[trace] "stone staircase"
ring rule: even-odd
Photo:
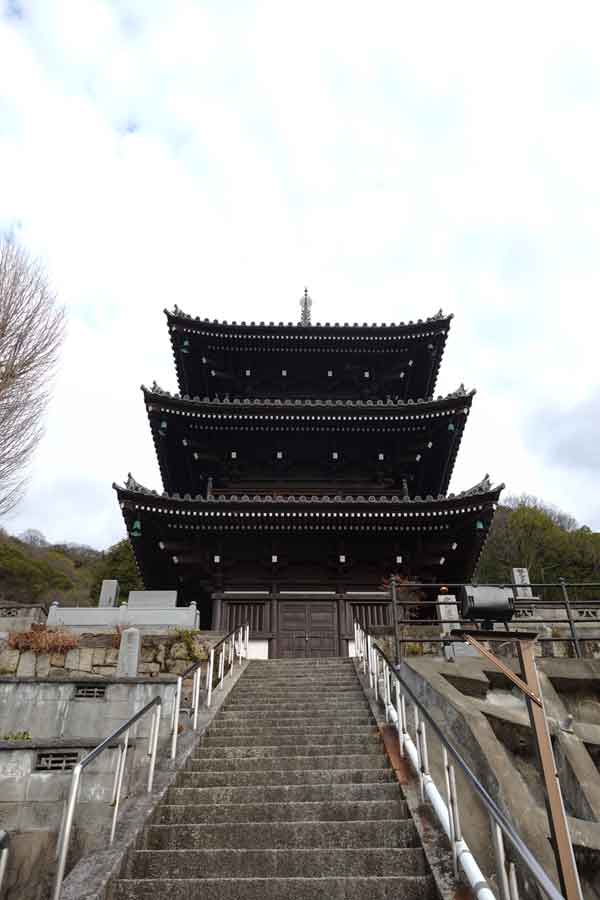
[[[251,661],[163,804],[159,805],[137,848],[130,856],[123,876],[112,885],[111,900],[301,900],[433,900],[438,897],[414,824],[383,749],[374,720],[351,659]]]

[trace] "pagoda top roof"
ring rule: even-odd
[[[189,494],[181,495],[177,493],[159,493],[142,485],[129,473],[124,485],[113,483],[113,489],[119,494],[129,494],[133,500],[142,497],[205,506],[212,506],[224,504],[254,504],[267,505],[273,503],[287,503],[313,506],[317,504],[391,504],[403,506],[431,506],[439,503],[446,505],[454,501],[473,500],[497,500],[505,485],[501,484],[493,486],[488,474],[474,486],[457,494],[452,493],[445,495],[405,498],[395,494],[374,496],[333,494],[325,495],[242,494],[232,495],[219,494],[210,496],[197,495],[193,497]]]
[[[231,321],[203,318],[185,313],[175,304],[172,310],[164,309],[169,324],[179,324],[185,327],[195,326],[195,330],[207,327],[212,335],[217,330],[225,333],[232,337],[244,337],[259,336],[264,333],[276,332],[279,337],[291,336],[297,337],[299,332],[305,332],[314,337],[337,330],[347,332],[352,336],[364,336],[365,331],[378,337],[390,336],[395,333],[407,337],[413,334],[420,335],[433,325],[450,324],[453,314],[445,315],[441,309],[434,315],[425,319],[411,320],[407,322],[377,323],[324,323],[308,324],[300,322],[262,322]]]
[[[373,400],[352,399],[286,398],[252,398],[193,396],[165,391],[155,381],[150,388],[144,385],[140,386],[146,398],[156,398],[159,402],[164,399],[196,405],[217,407],[225,409],[269,406],[279,408],[325,407],[329,412],[333,407],[337,412],[345,409],[370,410],[395,409],[434,408],[442,404],[456,400],[471,401],[476,393],[475,389],[467,390],[462,383],[458,389],[444,396],[439,394],[436,398],[423,398],[403,400],[399,399]]]

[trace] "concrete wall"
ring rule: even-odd
[[[174,628],[195,629],[199,627],[199,614],[194,603],[187,607],[158,609],[154,607],[142,608],[136,605],[130,609],[125,603],[118,607],[61,607],[56,603],[52,603],[48,615],[48,625],[52,627],[64,627],[76,633],[92,632],[97,633],[114,632],[117,626],[127,627],[135,626],[145,633],[162,633]]]
[[[0,606],[0,640],[5,639],[9,632],[21,632],[29,630],[33,623],[40,624],[46,622],[46,607],[43,605],[37,605],[23,606],[6,604]]]
[[[248,659],[269,659],[269,640],[250,640],[248,646]]]
[[[104,698],[75,698],[77,682],[50,680],[22,681],[0,677],[0,740],[4,734],[28,731],[33,739],[94,739],[98,742],[120,726],[126,719],[156,696],[162,697],[161,738],[166,736],[170,727],[170,714],[175,694],[175,682],[174,678],[152,679],[130,679],[108,683],[98,680],[84,682],[89,686],[107,684]],[[143,719],[139,726],[139,736],[148,734],[149,720]],[[1,793],[1,773],[0,769],[0,797]]]

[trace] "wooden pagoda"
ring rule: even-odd
[[[301,323],[230,323],[197,319],[178,310],[166,312],[180,392],[173,395],[155,385],[142,389],[165,491],[161,494],[141,486],[130,476],[124,487],[115,485],[140,572],[148,589],[177,589],[180,603],[198,602],[203,626],[223,630],[249,620],[252,639],[264,642],[271,656],[345,654],[355,616],[367,624],[390,623],[389,601],[380,584],[391,571],[435,584],[470,579],[490,526],[502,485],[493,488],[487,477],[473,488],[457,495],[446,493],[474,394],[462,387],[447,396],[432,397],[451,319],[440,312],[428,320],[388,325],[310,324],[309,299],[305,293]]]

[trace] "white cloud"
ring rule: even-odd
[[[0,225],[18,225],[24,243],[43,256],[70,317],[69,338],[44,441],[37,456],[29,495],[8,528],[41,527],[51,539],[86,540],[100,547],[119,536],[122,526],[110,483],[131,468],[138,479],[160,486],[138,384],[153,379],[173,388],[176,384],[162,308],[176,303],[192,313],[234,319],[297,319],[299,294],[307,282],[313,296],[315,321],[387,321],[422,317],[442,308],[456,313],[438,387],[445,392],[462,381],[479,389],[453,481],[456,490],[476,481],[486,469],[515,492],[534,491],[600,528],[600,507],[594,496],[594,471],[567,460],[559,472],[545,449],[551,433],[535,415],[541,409],[585,409],[598,388],[596,333],[600,324],[597,249],[600,232],[600,124],[600,74],[596,44],[600,12],[593,2],[519,4],[348,2],[199,2],[23,0],[23,17],[0,18]]]

